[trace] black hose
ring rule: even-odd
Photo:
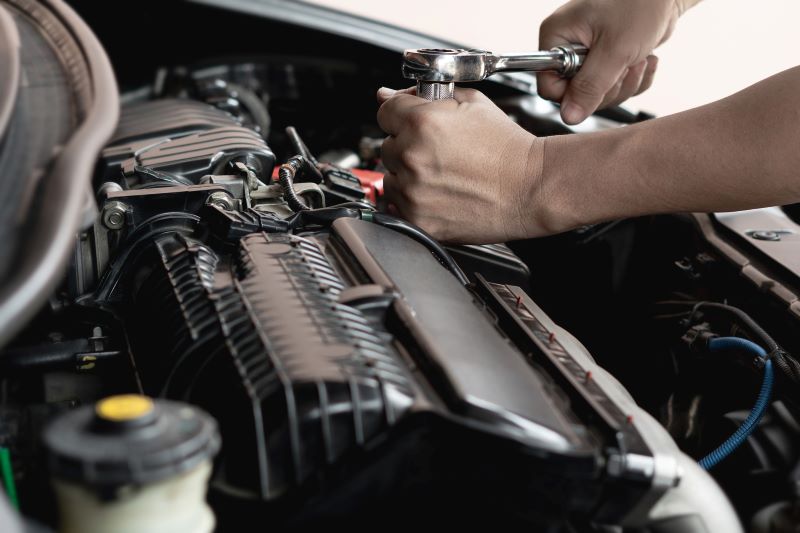
[[[304,229],[310,225],[315,225],[325,227],[330,226],[336,219],[343,218],[353,218],[357,219],[362,218],[362,212],[361,210],[343,206],[332,207],[304,210],[298,212],[287,221],[290,229],[297,231]]]
[[[307,163],[306,159],[301,155],[297,155],[290,158],[285,164],[281,165],[278,175],[278,181],[281,187],[283,195],[289,206],[295,212],[310,210],[309,206],[301,200],[294,190],[293,183],[295,176]]]
[[[346,207],[353,208],[365,211],[375,212],[376,210],[375,206],[366,202],[362,201],[351,201],[347,202],[344,202],[336,205],[335,207]]]
[[[712,309],[722,311],[732,315],[754,335],[760,339],[768,349],[767,358],[773,360],[781,372],[788,378],[796,383],[800,383],[800,364],[779,346],[777,342],[751,317],[741,309],[730,305],[714,302],[701,301],[696,303],[690,302],[685,303],[694,305],[689,316],[689,322],[691,322],[696,314],[700,309]]]
[[[236,97],[240,103],[250,115],[255,125],[259,128],[259,132],[265,141],[268,140],[271,124],[271,118],[266,103],[255,92],[241,85],[233,83],[228,83],[227,86],[232,92],[236,93]]]
[[[305,158],[311,171],[314,175],[314,181],[317,183],[323,183],[324,178],[320,169],[320,163],[311,152],[300,136],[296,129],[292,126],[287,126],[285,131],[296,152]]]
[[[390,228],[403,234],[426,246],[439,261],[444,266],[454,274],[462,284],[466,286],[470,284],[469,280],[451,256],[442,245],[422,229],[403,220],[384,213],[378,213],[376,212],[364,217],[366,219],[371,218],[372,222],[384,227]]]

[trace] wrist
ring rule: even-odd
[[[637,127],[626,127],[600,132],[554,136],[543,139],[541,175],[534,193],[536,212],[531,215],[537,219],[541,235],[560,233],[583,226],[633,215],[641,199],[637,189],[637,181],[630,176],[631,166],[636,166]]]
[[[559,233],[574,227],[570,221],[575,217],[571,214],[573,209],[571,196],[565,186],[565,173],[559,171],[561,165],[558,160],[563,161],[564,144],[572,135],[544,137],[533,138],[528,154],[526,178],[528,187],[524,194],[520,195],[522,205],[519,210],[522,219],[526,237],[530,238]]]
[[[540,143],[536,154],[531,155],[540,159],[539,172],[534,181],[531,197],[533,206],[528,215],[534,219],[534,226],[538,230],[533,236],[557,234],[568,230],[581,224],[575,220],[574,194],[570,193],[569,174],[565,168],[573,135],[537,138]]]
[[[521,134],[508,144],[509,151],[503,159],[509,163],[507,167],[499,172],[505,176],[501,203],[503,212],[505,241],[534,237],[542,232],[537,232],[530,213],[536,210],[534,200],[536,187],[541,173],[543,144],[544,138],[539,138],[519,128]]]

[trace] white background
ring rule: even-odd
[[[705,0],[682,17],[672,38],[655,52],[660,58],[659,68],[654,85],[648,92],[630,101],[633,107],[663,115],[697,106],[728,95],[770,75],[800,64],[800,0]],[[534,50],[538,48],[538,26],[545,17],[563,2],[559,0],[496,0],[486,1],[462,0],[310,0],[318,3],[449,39],[466,45],[501,52]]]

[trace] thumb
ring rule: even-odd
[[[618,54],[612,52],[606,47],[599,43],[590,50],[580,71],[569,82],[562,103],[561,115],[567,124],[577,124],[581,122],[596,110],[603,101],[605,96],[615,85],[627,67],[627,60]]]
[[[389,99],[394,96],[398,94],[405,94],[416,95],[416,86],[411,87],[399,90],[395,90],[390,88],[384,87],[379,88],[377,92],[377,100],[379,104],[382,104]]]

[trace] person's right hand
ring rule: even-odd
[[[670,36],[677,20],[684,10],[684,0],[572,0],[557,10],[543,22],[540,28],[540,49],[548,49],[568,43],[584,44],[590,51],[581,69],[572,80],[563,79],[553,73],[538,74],[538,91],[541,96],[550,100],[561,102],[561,116],[568,125],[580,123],[597,109],[618,104],[630,97],[644,91],[651,85],[657,64],[657,58],[650,53]]]

